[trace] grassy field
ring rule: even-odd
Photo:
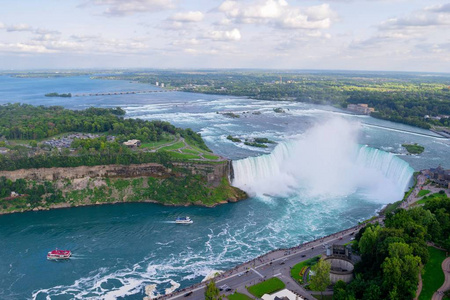
[[[210,160],[216,160],[220,157],[214,155],[204,154],[203,157]]]
[[[318,261],[320,257],[321,256],[317,256],[299,263],[293,266],[293,267],[291,270],[291,277],[292,277],[297,281],[299,281],[301,278],[299,273],[300,273],[303,267],[309,267],[316,264]]]
[[[419,300],[427,300],[431,299],[433,294],[441,287],[444,282],[445,277],[443,271],[441,267],[442,261],[446,258],[444,251],[439,250],[433,247],[428,247],[428,249],[430,256],[428,263],[424,266],[424,272],[422,276],[423,286],[422,291],[419,297]]]
[[[174,141],[174,139],[164,139],[166,140],[161,140],[161,141],[145,143],[141,144],[141,148],[155,148],[163,145],[166,144],[170,143]]]
[[[194,159],[200,159],[200,156],[192,154],[183,153],[175,152],[167,152],[173,157],[179,159],[183,159],[187,160]]]
[[[235,293],[228,296],[227,297],[228,300],[251,300],[253,299],[247,296],[247,295],[235,292]]]
[[[285,288],[285,284],[279,279],[275,277],[274,277],[267,280],[247,288],[250,293],[256,297],[261,298],[264,294],[268,294],[276,292]]]
[[[184,149],[182,149],[181,152],[184,153],[195,154],[199,154],[199,152],[195,150],[186,148]]]
[[[424,204],[428,201],[435,198],[447,197],[446,194],[435,193],[427,196],[424,196],[424,198],[416,202],[416,204]]]
[[[181,141],[176,143],[175,144],[160,148],[158,151],[165,151],[176,150],[180,148],[184,147],[185,144]]]
[[[430,190],[420,190],[417,196],[420,197],[424,196],[430,193]]]

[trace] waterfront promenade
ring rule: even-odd
[[[291,278],[290,271],[293,266],[298,263],[307,259],[320,255],[325,254],[326,249],[326,245],[339,244],[344,244],[350,242],[354,236],[366,224],[361,224],[336,233],[287,249],[277,249],[242,264],[215,277],[217,287],[226,285],[231,290],[227,291],[222,291],[222,294],[228,295],[236,291],[250,296],[246,288],[257,283],[273,277],[277,277],[283,281],[288,289],[306,299],[313,299],[310,293]],[[172,299],[204,299],[205,286],[208,282],[202,282],[167,295],[161,296],[156,299]],[[378,217],[370,221],[369,223],[382,222],[383,217]]]

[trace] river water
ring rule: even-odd
[[[335,108],[291,102],[260,101],[244,98],[174,92],[133,95],[51,98],[42,96],[49,92],[92,93],[159,89],[148,85],[124,81],[92,80],[85,76],[66,78],[36,78],[22,79],[0,76],[0,103],[19,102],[37,105],[60,105],[73,109],[122,106],[127,112],[127,117],[167,120],[175,125],[200,132],[211,149],[223,156],[232,159],[235,172],[234,184],[248,191],[253,196],[247,200],[214,208],[186,207],[168,207],[143,203],[96,206],[0,216],[0,299],[45,298],[58,299],[143,299],[145,286],[154,284],[154,295],[199,282],[213,270],[223,270],[273,249],[290,246],[341,230],[370,217],[385,204],[398,200],[409,184],[412,171],[439,165],[450,168],[450,143],[425,130],[362,116],[348,115]],[[228,134],[241,138],[266,137],[277,142],[266,149],[253,148],[226,140]],[[65,262],[48,262],[45,257],[47,252],[55,247],[73,250],[74,258]],[[401,143],[418,143],[426,147],[425,152],[418,156],[406,155]],[[180,226],[173,223],[174,218],[188,214],[195,222],[191,226]],[[242,117],[233,119],[223,116],[221,112],[239,113]],[[273,108],[282,107],[286,113],[275,113]]]

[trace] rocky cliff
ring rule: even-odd
[[[0,212],[9,212],[44,209],[56,207],[64,207],[107,203],[130,202],[154,202],[169,205],[197,205],[212,206],[222,203],[238,201],[247,197],[246,193],[231,186],[228,180],[232,163],[225,161],[221,163],[210,164],[206,163],[174,163],[169,167],[154,163],[130,165],[109,165],[62,168],[23,169],[14,171],[1,171],[0,175],[12,181],[24,179],[29,187],[42,185],[47,191],[37,200],[29,195],[23,195],[14,199],[0,200]]]

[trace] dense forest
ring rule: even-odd
[[[125,79],[154,84],[158,81],[165,83],[166,88],[194,92],[241,96],[246,96],[258,99],[291,100],[319,104],[330,104],[344,108],[351,103],[366,103],[375,108],[376,112],[371,114],[375,117],[425,128],[433,126],[450,126],[450,118],[437,119],[441,115],[450,115],[450,77],[443,75],[424,76],[424,74],[406,73],[350,72],[300,72],[228,71],[204,71],[200,70],[194,72],[158,71],[120,74],[115,76],[99,77],[105,79]],[[428,115],[436,118],[424,118]]]
[[[46,106],[35,106],[16,103],[18,104],[9,104],[0,106],[0,135],[8,139],[31,140],[37,140],[54,136],[59,134],[71,132],[94,133],[108,133],[116,136],[119,141],[131,139],[138,139],[143,142],[156,141],[163,139],[165,134],[169,134],[173,135],[178,134],[186,139],[191,141],[203,149],[208,150],[200,135],[194,132],[190,129],[183,129],[177,128],[168,122],[160,121],[147,121],[139,119],[123,118],[125,111],[120,108],[105,109],[92,107],[85,110],[71,110],[58,106],[44,107]]]
[[[181,136],[192,145],[204,150],[209,151],[201,136],[190,129],[179,129],[167,122],[159,121],[146,121],[138,119],[128,119],[123,117],[125,113],[121,108],[108,109],[98,108],[91,108],[84,110],[70,110],[55,106],[51,107],[25,105],[21,104],[9,104],[0,106],[0,135],[3,140],[0,144],[9,148],[8,154],[0,155],[0,170],[14,170],[24,168],[63,167],[89,166],[107,164],[130,164],[156,162],[166,165],[172,161],[180,160],[169,153],[159,152],[131,151],[122,142],[131,139],[138,139],[142,142],[155,142],[163,140],[171,136]],[[71,146],[75,153],[66,148],[58,150],[42,143],[38,146],[37,141],[70,132],[100,134],[98,138],[74,139]],[[20,140],[21,144],[9,145],[9,141]],[[106,135],[115,138],[107,141]],[[24,141],[29,140],[29,143],[24,145]]]
[[[383,226],[376,224],[370,224],[363,228],[356,236],[356,248],[360,253],[362,261],[355,266],[356,279],[346,286],[341,284],[335,288],[333,299],[339,300],[362,299],[390,299],[394,300],[403,299],[413,299],[417,290],[418,276],[422,268],[430,259],[427,245],[427,241],[431,241],[450,251],[450,203],[450,199],[443,192],[430,198],[423,207],[416,207],[408,210],[398,209],[393,213],[387,215]]]

